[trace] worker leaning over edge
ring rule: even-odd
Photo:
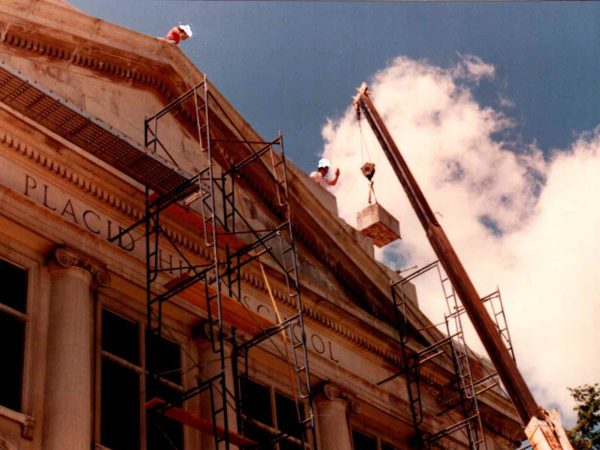
[[[185,40],[193,36],[192,35],[191,25],[184,25],[180,24],[180,25],[173,27],[165,37],[164,39],[168,42],[174,44],[179,44],[180,41]]]
[[[335,176],[334,180],[329,180],[326,178],[329,171],[330,165],[329,160],[323,158],[319,160],[318,165],[317,171],[312,172],[310,175],[311,179],[319,185],[324,188],[331,186],[336,185],[340,174],[340,168],[336,169]]]

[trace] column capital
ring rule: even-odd
[[[110,275],[105,264],[77,250],[65,246],[61,246],[54,249],[49,256],[47,265],[50,271],[76,267],[83,269],[89,272],[96,283],[102,287],[109,287],[111,280]]]
[[[339,388],[335,385],[331,383],[327,383],[322,386],[322,393],[324,397],[328,400],[340,399],[345,400],[345,397]]]
[[[333,383],[328,382],[321,385],[315,402],[332,401],[337,401],[346,404],[350,412],[357,414],[360,413],[361,407],[360,402],[353,394]]]

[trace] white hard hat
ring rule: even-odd
[[[319,160],[318,164],[318,168],[328,168],[330,167],[330,163],[328,159],[324,158],[323,158]]]
[[[190,25],[186,24],[184,25],[180,24],[179,27],[179,28],[185,32],[188,37],[192,37],[192,30]]]

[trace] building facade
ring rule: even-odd
[[[443,448],[469,448],[469,437],[463,426],[435,440],[426,440],[466,419],[452,404],[460,396],[452,360],[447,354],[418,362],[418,399],[405,370],[407,355],[417,355],[444,338],[418,308],[414,285],[402,284],[405,296],[401,318],[405,326],[406,342],[399,342],[390,282],[399,277],[374,259],[372,243],[336,216],[335,199],[290,162],[280,165],[281,141],[264,141],[175,45],[90,17],[60,0],[4,0],[0,5],[0,271],[3,289],[0,299],[0,449],[196,449],[225,448],[227,442],[215,442],[216,424],[232,433],[227,440],[233,449],[238,435],[258,443],[258,448],[301,448],[303,438],[312,448],[376,450],[418,448],[426,444]],[[230,216],[242,229],[235,235],[207,225],[204,193],[187,207],[175,204],[147,229],[148,202],[156,195],[166,193],[211,166],[211,183],[236,168],[236,212]],[[521,440],[521,426],[510,402],[498,388],[488,388],[478,396],[478,411],[487,448],[514,448]],[[196,109],[181,104],[160,118],[160,132],[144,127],[145,120],[196,86],[206,90],[186,102],[196,101]],[[232,280],[232,271],[201,271],[213,260],[230,262],[238,254],[239,278]],[[290,275],[285,256],[293,254],[302,300],[301,319]],[[210,193],[227,225],[227,188]],[[473,378],[485,379],[490,363],[471,359]],[[198,282],[164,300],[159,295],[197,275]],[[155,397],[170,403],[171,409],[151,409],[145,403]],[[261,230],[275,230],[274,237],[290,232],[280,244],[272,244]],[[224,302],[222,308],[212,309],[210,283]],[[249,229],[258,230],[256,248],[239,253],[252,240]],[[149,231],[165,234],[154,248],[148,238]],[[188,413],[187,419],[173,420],[166,411]],[[243,347],[257,335],[265,338],[252,347]],[[157,299],[156,307],[149,313],[148,300]],[[278,225],[291,218],[289,231]],[[294,365],[296,343],[302,354]],[[204,381],[214,378],[220,383],[210,387]],[[182,398],[196,387],[202,392]],[[268,258],[275,249],[282,257]],[[277,166],[288,169],[280,177]],[[211,144],[210,162],[205,147]]]

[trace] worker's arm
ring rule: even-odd
[[[326,180],[329,185],[331,186],[336,185],[339,178],[340,173],[340,169],[338,168],[335,173],[335,178],[332,180]]]
[[[181,34],[178,26],[175,27],[173,27],[165,37],[164,39],[168,42],[174,44],[178,44],[181,40]]]

